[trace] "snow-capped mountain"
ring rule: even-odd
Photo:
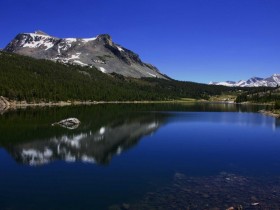
[[[143,77],[151,77],[166,78],[166,76],[160,73],[158,69],[152,65],[142,62],[138,55],[127,49],[113,42],[110,36],[106,34],[104,34],[91,38],[58,38],[47,34],[41,31],[37,31],[33,33],[20,33],[5,47],[4,51],[11,52],[33,57],[39,59],[44,59],[61,62],[61,63],[74,64],[82,66],[87,66],[91,67],[94,66],[104,73],[110,73],[114,72],[125,76],[138,78]]]
[[[261,86],[268,87],[276,87],[280,85],[280,74],[273,74],[273,75],[267,78],[263,78],[255,77],[249,79],[245,81],[246,80],[241,80],[237,82],[232,81],[220,82],[210,82],[209,85],[220,85],[232,87],[263,87]]]

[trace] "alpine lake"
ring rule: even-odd
[[[46,210],[107,209],[111,210],[134,209],[280,209],[280,120],[257,112],[265,106],[209,103],[190,103],[186,104],[103,104],[88,106],[50,107],[13,110],[0,114],[0,210]],[[70,117],[78,118],[82,123],[75,128],[52,126],[53,123]]]

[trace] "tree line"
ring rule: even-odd
[[[275,104],[275,108],[280,109],[280,88],[278,87],[258,87],[260,88],[256,88],[248,90],[237,96],[236,101],[238,103],[246,102],[263,103],[273,103]]]
[[[224,92],[235,91],[235,89],[223,86],[218,86],[202,84],[191,82],[184,82],[171,79],[146,78],[138,79],[125,77],[116,73],[110,74],[105,74],[101,72],[94,67],[84,67],[67,64],[67,65],[46,60],[40,60],[29,57],[4,52],[0,52],[0,95],[10,99],[20,101],[25,100],[29,102],[40,102],[76,100],[87,101],[87,100],[96,101],[131,101],[135,100],[139,101],[144,100],[174,100],[183,98],[207,99],[212,95],[219,95]]]

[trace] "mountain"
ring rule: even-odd
[[[237,82],[232,81],[220,82],[210,82],[209,85],[221,85],[231,87],[278,87],[276,86],[280,85],[280,74],[273,74],[273,75],[269,77],[264,79],[264,78],[255,77],[251,78],[246,81],[245,80],[241,80]]]
[[[151,77],[167,79],[165,75],[161,74],[155,66],[142,62],[138,55],[118,44],[114,43],[109,34],[103,34],[93,38],[58,38],[47,34],[41,31],[36,31],[33,33],[19,33],[4,49],[4,51],[11,52],[36,58],[37,59],[45,59],[55,61],[62,63],[73,64],[83,66],[95,67],[100,71],[104,73],[117,73],[127,77],[139,78],[144,77]]]

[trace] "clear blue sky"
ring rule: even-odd
[[[93,37],[102,33],[109,33],[115,42],[138,53],[144,61],[154,64],[164,73],[179,80],[202,82],[246,79],[253,76],[265,77],[280,72],[280,0],[274,0],[140,0],[49,0],[45,1],[31,0],[0,0],[0,48],[4,48],[7,43],[17,34],[21,32],[31,32],[40,29],[51,35],[59,37]]]

